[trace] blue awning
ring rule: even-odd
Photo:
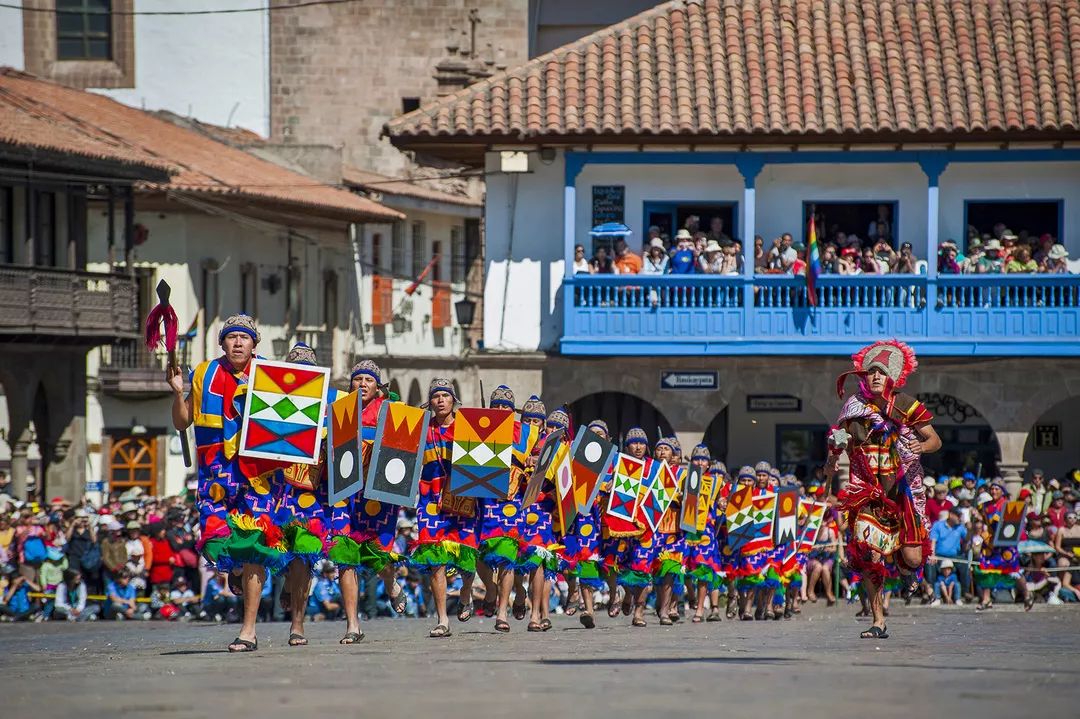
[[[608,222],[593,227],[589,234],[593,237],[620,237],[632,234],[630,228],[624,224],[619,222]]]

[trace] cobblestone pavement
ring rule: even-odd
[[[206,717],[210,716],[373,717],[580,717],[780,717],[1006,717],[1029,716],[1035,708],[1042,716],[1077,716],[1080,705],[1080,610],[1039,606],[1029,614],[1007,606],[979,615],[971,608],[893,608],[889,640],[860,640],[853,607],[808,606],[797,620],[783,622],[731,622],[630,628],[627,620],[599,616],[597,630],[585,631],[575,618],[557,617],[550,633],[528,634],[523,622],[513,622],[511,635],[494,634],[492,621],[477,616],[465,625],[452,620],[453,637],[441,640],[427,639],[427,620],[382,620],[365,624],[366,638],[358,647],[338,646],[344,624],[322,623],[308,625],[309,647],[288,648],[286,624],[260,626],[260,649],[254,654],[228,655],[224,649],[238,627],[190,623],[0,624],[0,716],[13,718],[90,717]]]

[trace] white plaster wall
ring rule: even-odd
[[[269,57],[268,18],[265,12],[257,12],[195,16],[135,16],[135,51],[136,87],[126,89],[94,90],[126,104],[149,110],[163,109],[215,124],[247,128],[265,137],[269,135]],[[175,0],[136,0],[135,10],[141,12],[177,9]],[[189,11],[223,8],[220,0],[186,0],[182,6]],[[229,8],[258,8],[266,6],[264,0],[235,0]]]
[[[497,174],[489,175],[487,181],[485,211],[485,302],[484,344],[488,350],[529,351],[556,348],[562,325],[560,292],[563,269],[563,162],[561,156],[550,165],[535,161],[530,173],[509,175]],[[496,154],[489,157],[489,170],[499,165]]]
[[[756,234],[762,235],[768,245],[772,239],[788,231],[801,242],[805,231],[803,202],[816,201],[898,201],[897,229],[899,242],[910,241],[918,258],[925,257],[927,225],[927,178],[917,164],[904,165],[886,164],[844,165],[838,164],[813,164],[809,165],[765,165],[756,180],[757,198]],[[859,235],[865,237],[865,229]]]
[[[0,8],[0,66],[8,66],[20,70],[24,69],[24,51],[22,35],[23,31],[23,13],[22,9]],[[10,4],[22,5],[21,0],[14,0]]]
[[[1047,162],[1043,163],[951,163],[942,175],[940,181],[940,238],[966,239],[966,226],[964,220],[964,201],[1001,199],[1064,200],[1064,226],[1062,239],[1075,258],[1080,248],[1075,240],[1080,229],[1080,162]]]

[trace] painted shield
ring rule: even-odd
[[[452,494],[462,497],[505,499],[509,495],[510,475],[514,438],[514,412],[506,409],[461,408],[457,413],[454,422],[449,486]]]
[[[585,429],[575,438],[571,452],[571,468],[574,500],[578,512],[585,513],[589,511],[600,491],[601,480],[607,472],[617,451],[615,445],[591,430]]]
[[[359,492],[363,486],[363,478],[360,427],[361,406],[362,402],[360,392],[356,391],[345,395],[331,403],[329,407],[327,490],[329,504],[332,505]]]
[[[246,397],[239,451],[240,456],[291,463],[314,464],[318,463],[322,442],[322,427],[326,409],[326,398],[329,385],[330,369],[254,358],[251,365],[249,387]]]
[[[567,443],[562,442],[552,463],[552,471],[559,511],[557,512],[561,535],[565,535],[572,527],[579,512],[575,497],[571,455]]]
[[[680,516],[680,527],[684,532],[697,533],[704,530],[704,521],[699,522],[699,517],[704,513],[707,518],[708,502],[711,491],[711,476],[703,473],[699,467],[691,465],[686,471],[683,487],[683,499]],[[707,479],[710,483],[708,488],[705,483]]]
[[[665,460],[649,462],[646,467],[639,495],[637,519],[646,525],[651,531],[655,532],[674,499],[677,482],[676,475],[672,469]]]
[[[726,512],[728,538],[727,543],[732,552],[747,554],[773,547],[772,530],[775,508],[776,494],[770,493],[754,496],[752,486],[742,486],[731,495]]]
[[[802,500],[807,509],[807,521],[803,528],[795,550],[789,553],[789,557],[796,552],[807,555],[814,547],[822,524],[827,504],[822,502]]]
[[[423,457],[430,416],[427,411],[398,402],[384,402],[380,409],[364,494],[366,499],[407,507],[416,507]]]
[[[993,546],[997,548],[1018,546],[1023,528],[1025,503],[1021,501],[1013,501],[1006,504],[1002,517],[997,526],[993,540]]]
[[[561,448],[565,443],[565,431],[560,429],[546,435],[540,442],[538,460],[528,482],[523,496],[522,507],[527,507],[534,503],[539,495],[545,480],[550,477],[556,456]]]
[[[514,466],[523,469],[526,465],[526,463],[540,437],[541,427],[537,425],[524,422],[517,422],[518,431],[517,438],[513,445],[513,454],[512,452]]]
[[[775,544],[788,544],[795,541],[798,529],[799,492],[797,487],[786,487],[779,490],[777,494],[777,502],[773,537]]]
[[[625,454],[620,453],[617,458],[607,510],[607,514],[627,522],[634,522],[639,491],[644,473],[645,461]]]

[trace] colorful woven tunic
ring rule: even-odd
[[[582,585],[598,590],[605,585],[601,576],[600,551],[600,505],[598,501],[592,505],[589,512],[581,513],[576,517],[570,532],[563,539],[564,572],[577,578]]]
[[[1006,496],[997,500],[989,502],[982,506],[988,520],[980,555],[978,567],[974,570],[975,584],[980,589],[1013,589],[1020,571],[1019,553],[1015,547],[996,548],[991,544],[998,525],[1002,520],[1007,502]]]
[[[486,498],[478,500],[480,514],[479,529],[479,556],[492,569],[516,569],[521,567],[524,557],[525,542],[523,532],[523,518],[520,505],[526,477],[525,469],[516,454],[512,460],[509,497],[505,500]],[[522,427],[521,422],[515,422],[514,433],[515,444],[519,440]]]
[[[451,566],[463,572],[475,573],[478,554],[478,519],[475,515],[475,503],[456,501],[452,503],[448,493],[444,496],[450,473],[453,424],[438,427],[433,421],[428,430],[420,486],[417,514],[418,537],[410,546],[410,565],[422,571]],[[472,516],[468,515],[468,505],[472,505]]]
[[[273,516],[284,483],[279,470],[240,458],[237,453],[248,370],[234,371],[226,357],[201,362],[190,374],[191,394],[198,469],[198,479],[196,504],[200,514],[201,536],[197,547],[210,563],[225,572],[249,564],[260,564],[273,573],[284,567],[289,559],[282,530]]]
[[[726,494],[730,486],[724,482],[707,515],[704,532],[686,536],[687,552],[687,561],[686,565],[689,576],[708,587],[710,591],[720,588],[725,574],[725,568],[722,562],[724,545],[723,530],[724,513],[720,508],[722,499],[726,499]],[[714,481],[723,482],[724,478],[718,475]]]

